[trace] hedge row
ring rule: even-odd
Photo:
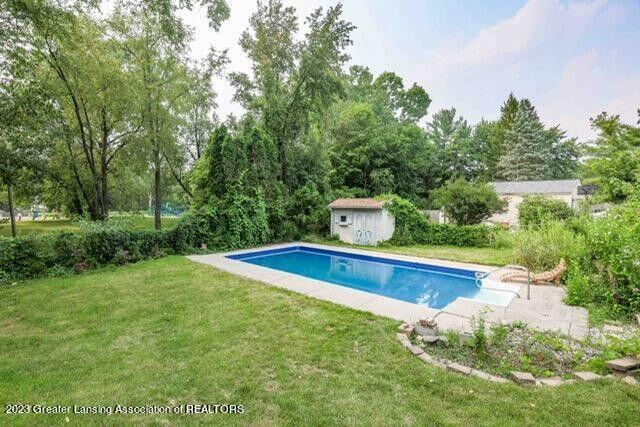
[[[167,254],[191,252],[203,242],[207,242],[194,220],[186,219],[170,230],[162,231],[117,230],[111,229],[82,233],[60,232],[38,235],[20,236],[14,239],[0,239],[0,284],[20,280],[30,279],[50,275],[55,275],[113,264],[119,265],[150,258],[156,258]]]
[[[495,238],[496,228],[480,225],[468,225],[460,226],[453,224],[431,223],[419,209],[409,201],[395,196],[386,198],[385,206],[395,218],[395,232],[389,243],[397,245],[424,244],[429,245],[447,245],[481,247],[491,246]]]

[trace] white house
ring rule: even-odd
[[[390,239],[394,233],[395,225],[394,217],[384,208],[384,202],[370,198],[341,198],[334,201],[327,206],[331,209],[331,235],[337,235],[341,241],[352,244],[370,245],[374,245],[381,241]]]
[[[517,181],[501,182],[491,182],[498,196],[508,201],[508,205],[505,212],[494,214],[488,221],[494,223],[501,223],[511,225],[518,225],[518,209],[525,196],[530,195],[540,195],[564,201],[569,206],[575,209],[578,205],[578,200],[584,197],[578,193],[581,186],[580,180],[574,179],[568,180]]]

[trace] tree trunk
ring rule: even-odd
[[[154,179],[155,211],[155,220],[154,222],[156,231],[161,229],[161,210],[162,206],[161,193],[161,169],[160,171],[161,163],[160,150],[158,146],[158,141],[154,136]]]
[[[8,190],[8,197],[9,211],[11,226],[12,237],[14,237],[15,239],[17,233],[16,228],[15,214],[14,210],[13,197],[13,186],[12,182],[9,181],[7,184]]]
[[[105,150],[101,155],[101,196],[102,204],[101,202],[102,214],[104,220],[108,219],[109,213],[109,205],[108,182],[108,164]]]

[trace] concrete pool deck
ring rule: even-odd
[[[487,272],[493,271],[495,267],[466,263],[415,257],[361,249],[313,244],[304,242],[296,242],[214,254],[188,256],[190,260],[209,265],[227,272],[320,299],[402,321],[413,322],[425,317],[434,317],[442,331],[452,329],[469,332],[470,328],[469,320],[484,311],[488,323],[506,323],[518,321],[526,322],[529,326],[543,330],[554,330],[579,338],[589,334],[588,315],[586,309],[568,306],[563,303],[564,290],[560,287],[531,285],[531,300],[526,300],[526,285],[499,282],[493,275],[483,284],[484,288],[513,293],[514,297],[507,306],[498,306],[467,298],[458,298],[441,309],[435,309],[294,274],[268,268],[228,258],[228,255],[245,253],[260,250],[303,246],[354,254],[367,255],[376,257]]]

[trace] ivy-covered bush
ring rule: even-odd
[[[425,215],[411,202],[396,196],[386,196],[382,198],[386,201],[385,206],[395,218],[395,232],[389,243],[397,245],[424,244],[435,245],[472,246],[478,247],[490,246],[494,240],[496,232],[494,228],[483,225],[469,225],[441,224],[429,222]]]
[[[571,207],[567,205],[564,201],[547,197],[540,195],[525,196],[518,208],[519,223],[522,227],[539,226],[545,222],[550,221],[565,220],[574,216],[574,212]]]

